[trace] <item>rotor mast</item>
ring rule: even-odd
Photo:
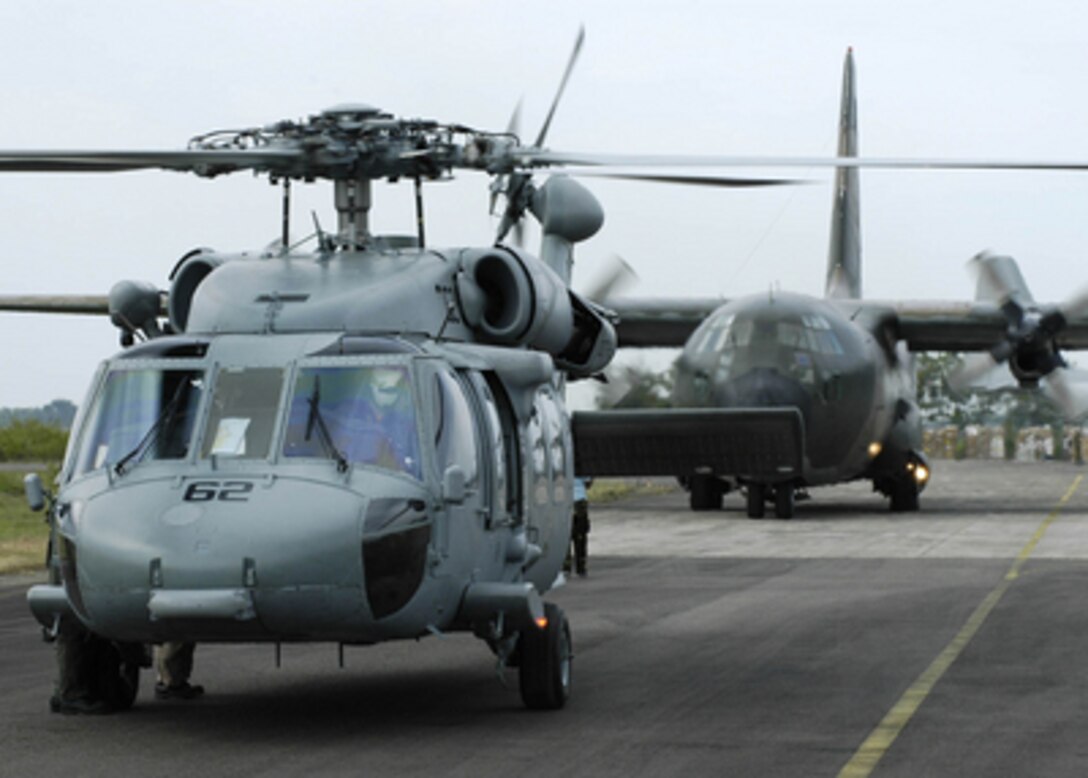
[[[340,244],[350,249],[366,246],[370,239],[368,216],[372,201],[372,178],[364,176],[334,180],[335,206],[338,216],[338,235]]]

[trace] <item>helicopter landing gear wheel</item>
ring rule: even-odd
[[[571,694],[573,653],[569,624],[562,610],[554,604],[545,603],[547,625],[542,629],[532,625],[522,632],[519,639],[520,658],[519,675],[521,698],[528,708],[542,710],[555,710],[563,707]]]
[[[696,474],[690,478],[690,508],[694,511],[719,510],[722,504],[722,485],[714,475]]]
[[[121,711],[131,709],[136,699],[139,687],[139,677],[141,666],[142,645],[134,644],[122,644],[100,639],[96,639],[89,644],[90,655],[87,660],[93,674],[94,691],[92,696],[105,702],[110,711]]]
[[[764,517],[766,492],[766,486],[762,484],[750,483],[747,487],[747,514],[749,518],[755,519]]]
[[[793,517],[795,505],[795,491],[792,484],[779,484],[774,491],[775,514],[778,519],[789,519]]]

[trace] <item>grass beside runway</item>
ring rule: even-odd
[[[42,513],[35,513],[29,510],[24,493],[22,472],[0,472],[0,574],[28,571],[43,568],[48,535],[48,529]],[[47,485],[51,483],[55,470],[41,473],[43,481]]]

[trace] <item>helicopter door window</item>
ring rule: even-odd
[[[553,501],[561,502],[567,499],[568,484],[567,480],[566,453],[568,446],[563,434],[565,428],[561,421],[562,410],[554,395],[547,391],[542,395],[545,401],[542,405],[546,410],[546,426],[551,480],[553,487]]]
[[[134,370],[116,370],[109,373],[84,425],[74,472],[76,476],[127,460],[150,458],[155,459],[184,459],[188,454],[197,411],[203,389],[203,371],[192,370],[138,369]]]
[[[479,475],[477,460],[477,441],[475,424],[468,401],[460,384],[452,374],[440,371],[436,376],[436,417],[435,442],[436,460],[440,476],[450,465],[458,465],[464,470],[466,486],[471,488],[476,486]]]
[[[306,367],[299,369],[290,404],[283,452],[285,457],[333,459],[372,466],[409,475],[418,480],[421,476],[418,432],[409,369],[401,364],[380,366]]]
[[[490,460],[492,514],[497,517],[505,517],[508,507],[507,465],[504,434],[496,401],[491,390],[482,375],[472,371],[467,376],[481,407],[484,424],[484,432],[487,445],[486,457]]]
[[[284,371],[280,368],[222,368],[217,375],[212,397],[211,410],[204,436],[202,455],[242,459],[263,459],[268,457],[278,409]]]

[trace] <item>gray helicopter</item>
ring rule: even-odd
[[[1088,297],[1081,296],[1061,306],[1036,304],[1012,258],[981,254],[969,263],[979,277],[975,303],[920,303],[862,301],[858,166],[850,165],[836,172],[825,298],[774,291],[734,299],[606,300],[619,316],[620,346],[680,346],[671,411],[576,412],[574,420],[578,472],[595,475],[677,475],[688,486],[692,510],[720,509],[723,495],[739,484],[745,488],[748,517],[760,518],[770,502],[778,518],[793,517],[796,496],[808,487],[860,479],[872,480],[874,489],[889,497],[892,511],[915,511],[931,473],[921,446],[921,420],[916,400],[913,350],[983,351],[969,357],[949,381],[959,389],[1004,362],[1021,385],[1032,388],[1041,382],[1070,418],[1084,414],[1088,405],[1067,376],[1060,348],[1088,348]],[[848,50],[844,66],[838,153],[841,158],[857,158],[857,112],[853,54]]]
[[[259,253],[228,254],[202,248],[186,255],[174,266],[166,293],[145,282],[119,281],[106,297],[3,297],[0,310],[107,314],[121,332],[123,350],[100,365],[74,425],[55,494],[28,476],[27,495],[34,509],[49,508],[52,580],[28,591],[30,610],[53,636],[66,619],[111,642],[93,669],[112,709],[132,706],[145,644],[173,641],[323,641],[353,645],[468,630],[489,644],[501,668],[518,667],[522,700],[531,708],[560,709],[571,692],[572,633],[563,611],[540,597],[559,581],[569,541],[574,459],[563,382],[599,373],[615,353],[616,337],[608,315],[568,287],[574,246],[599,230],[604,212],[589,191],[564,175],[537,187],[530,178],[574,56],[534,146],[522,146],[515,132],[488,132],[429,120],[401,119],[362,104],[341,105],[304,120],[198,136],[181,152],[0,152],[1,171],[113,172],[154,167],[211,177],[249,169],[284,185],[284,239]],[[437,250],[424,244],[422,209],[416,237],[372,235],[368,219],[373,181],[407,179],[419,186],[460,168],[494,175],[493,194],[508,199],[494,246]],[[312,251],[291,245],[286,234],[291,181],[332,180],[338,223],[333,235],[317,227]],[[501,242],[528,209],[541,221],[541,257]]]

